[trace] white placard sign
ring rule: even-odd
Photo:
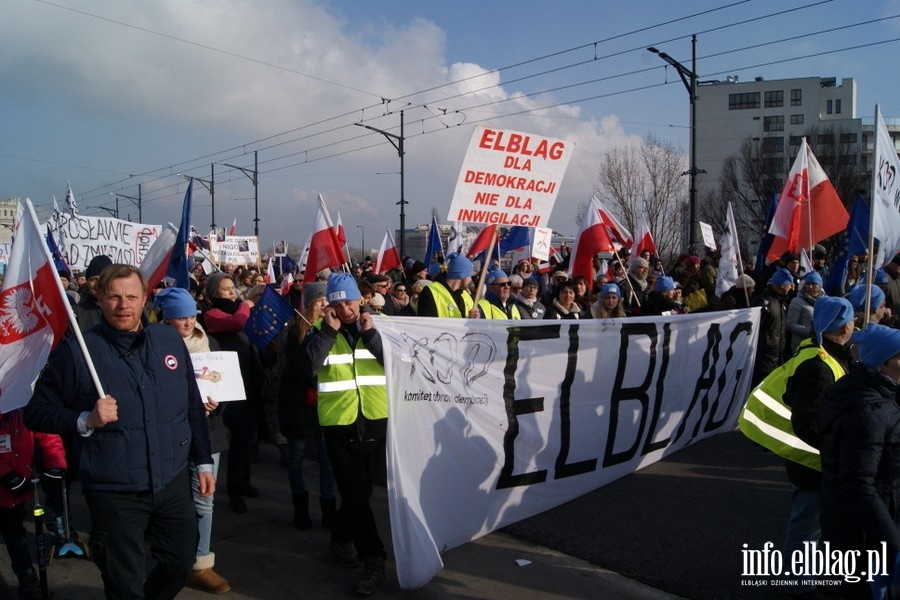
[[[449,211],[448,221],[513,226],[546,226],[575,144],[564,140],[516,131],[476,126],[459,175]]]
[[[246,394],[241,373],[237,352],[229,351],[218,351],[205,353],[191,353],[191,358],[197,383],[202,399],[206,400],[207,396],[211,397],[217,402],[237,401],[246,399]]]
[[[223,242],[215,239],[210,239],[210,255],[221,264],[248,265],[254,265],[260,263],[260,256],[258,244],[258,239],[254,236],[226,236]]]
[[[377,322],[383,344],[389,401],[388,438],[388,489],[392,534],[399,582],[404,589],[423,586],[442,569],[441,552],[568,501],[640,469],[696,441],[733,429],[750,390],[760,313],[756,308],[675,316],[573,321],[512,321],[391,317]]]
[[[106,255],[115,263],[120,263],[139,266],[150,247],[159,236],[162,230],[162,225],[141,224],[110,217],[83,216],[59,212],[56,226],[50,222],[56,242],[68,265],[74,271],[84,270],[95,256]]]
[[[705,247],[715,251],[716,247],[716,244],[713,230],[710,224],[700,221],[698,221]]]
[[[542,261],[549,261],[549,256],[551,247],[552,233],[552,228],[537,227],[533,231],[532,258],[536,258]]]

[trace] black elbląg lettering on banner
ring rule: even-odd
[[[656,361],[657,331],[654,323],[643,323],[629,324],[622,324],[620,332],[620,344],[616,374],[610,401],[610,414],[609,429],[602,466],[607,467],[626,462],[632,459],[636,453],[641,440],[646,423],[650,399],[647,392],[653,379]],[[646,375],[640,386],[626,388],[622,386],[627,369],[629,339],[634,336],[647,336],[650,340],[649,363]],[[617,433],[620,404],[627,401],[637,401],[641,404],[640,421],[633,444],[623,452],[614,452],[615,442]]]
[[[752,331],[752,324],[748,322],[742,322],[733,329],[729,337],[729,344],[725,354],[725,364],[721,370],[719,378],[719,393],[715,397],[710,410],[710,415],[704,428],[704,432],[710,432],[722,426],[729,418],[735,408],[743,405],[745,398],[738,399],[736,395],[736,388],[745,369],[741,366],[737,367],[733,381],[727,382],[728,367],[734,358],[734,345],[737,338],[742,334],[749,337]],[[716,420],[720,399],[731,396],[727,408],[721,418]],[[726,387],[730,385],[731,389],[731,394],[726,394]]]
[[[690,404],[683,417],[673,441],[678,441],[685,432],[687,423],[697,403],[698,398],[701,398],[700,411],[691,437],[692,441],[699,433],[702,422],[709,409],[709,392],[715,381],[717,364],[719,356],[718,346],[722,338],[719,323],[711,323],[707,333],[707,346],[702,356],[700,377],[698,378]]]
[[[564,379],[561,386],[560,405],[560,431],[561,435],[559,455],[556,459],[554,480],[596,471],[597,458],[566,464],[569,452],[571,433],[571,421],[570,410],[571,388],[574,381],[577,369],[577,361],[579,345],[579,325],[569,325],[569,344],[567,356],[567,366]]]
[[[523,341],[533,341],[559,338],[561,325],[547,325],[526,328],[520,327],[508,327],[507,358],[504,370],[504,382],[503,395],[508,424],[503,441],[504,463],[497,481],[496,490],[545,482],[547,477],[547,470],[543,469],[525,473],[513,474],[515,463],[515,440],[519,432],[518,415],[540,412],[544,410],[544,397],[516,399],[515,394],[519,355],[519,344]]]
[[[666,322],[663,326],[663,335],[662,356],[660,364],[660,370],[657,378],[655,402],[647,435],[643,446],[641,450],[641,456],[645,456],[651,452],[664,448],[670,443],[670,437],[665,439],[653,442],[663,402],[663,397],[668,366],[670,356],[671,324]]]

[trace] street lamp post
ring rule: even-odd
[[[259,223],[258,212],[258,151],[254,151],[254,169],[251,169],[225,163],[222,163],[223,165],[240,170],[243,173],[250,179],[254,187],[254,235],[258,238],[259,234],[258,223]]]
[[[689,252],[693,254],[695,250],[697,219],[696,211],[697,199],[696,176],[707,171],[697,168],[696,161],[696,106],[698,77],[696,71],[696,49],[697,35],[692,35],[692,69],[688,68],[667,54],[654,47],[647,48],[647,50],[658,55],[664,61],[674,67],[681,79],[689,95],[690,101],[690,129],[691,133],[690,142],[690,169],[683,173],[689,175]]]
[[[405,245],[405,206],[407,203],[404,197],[404,158],[405,154],[404,147],[404,111],[400,110],[400,133],[399,135],[361,123],[355,123],[355,125],[369,129],[385,136],[398,152],[400,160],[400,199],[398,203],[400,207],[400,235],[399,252],[401,257],[405,257],[404,247]]]
[[[361,225],[356,225],[356,227],[361,229],[361,253],[360,262],[362,263],[364,259],[366,254],[365,249],[365,226]]]

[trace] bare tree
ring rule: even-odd
[[[686,181],[680,176],[686,170],[686,159],[683,153],[672,143],[650,135],[639,145],[628,145],[614,147],[604,155],[598,174],[598,182],[593,192],[633,231],[640,216],[646,217],[661,257],[666,261],[681,251],[686,241],[687,225],[686,211],[687,199]]]
[[[858,189],[866,187],[865,177],[859,164],[860,144],[856,134],[842,127],[827,126],[821,130],[817,127],[810,127],[805,133],[809,145],[831,182],[845,206],[849,209],[852,204],[855,193]]]

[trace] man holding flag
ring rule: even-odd
[[[197,537],[197,521],[190,487],[189,459],[198,466],[200,493],[206,497],[214,492],[215,480],[205,415],[189,354],[179,335],[168,326],[144,323],[142,316],[147,281],[135,266],[115,264],[104,269],[95,287],[102,315],[100,324],[84,333],[83,350],[69,339],[52,353],[25,411],[25,423],[31,430],[68,436],[75,440],[80,455],[79,473],[91,518],[90,542],[93,558],[101,573],[107,598],[173,598],[180,592],[194,563]],[[149,540],[157,563],[151,574],[145,576],[144,539]]]

